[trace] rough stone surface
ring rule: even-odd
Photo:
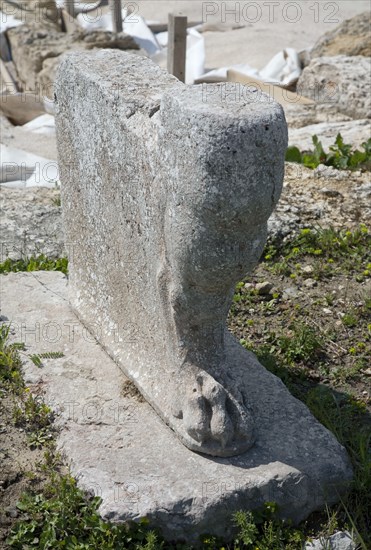
[[[361,223],[367,223],[371,217],[371,184],[367,173],[333,170],[328,167],[314,171],[294,163],[285,163],[285,175],[283,192],[277,205],[268,222],[268,235],[270,239],[292,238],[302,228],[319,224],[323,227],[346,228],[355,229]],[[51,257],[59,257],[66,254],[61,219],[61,208],[55,206],[59,196],[58,190],[37,187],[24,189],[1,188],[0,214],[2,237],[3,242],[14,244],[2,247],[4,259],[8,249],[19,258],[26,245],[26,250],[32,251],[36,249]],[[34,147],[33,151],[42,153],[45,142],[45,156],[54,141],[43,136],[22,132],[22,128],[15,127],[8,131],[2,130],[2,140],[10,145],[14,142],[19,143],[21,137],[25,145]]]
[[[370,10],[360,14],[352,18],[344,21],[339,26],[323,35],[316,43],[310,53],[312,58],[327,56],[335,56],[339,55],[354,56],[362,55],[371,57],[371,27]]]
[[[39,74],[43,71],[42,77],[45,85],[45,73],[49,67],[45,64],[46,60],[57,58],[66,51],[75,50],[89,50],[95,48],[103,48],[139,50],[133,38],[123,33],[116,35],[108,31],[95,31],[91,33],[84,31],[77,31],[70,33],[61,32],[53,28],[46,28],[37,24],[25,24],[8,30],[7,34],[12,52],[12,57],[16,67],[19,79],[22,83],[25,90],[34,90],[41,85]],[[48,88],[41,88],[44,96],[53,97]],[[49,73],[49,80],[53,77],[54,63],[52,63],[52,67]]]
[[[331,536],[321,539],[316,539],[306,544],[305,550],[355,550],[357,546],[349,532],[338,532]]]
[[[239,354],[229,342],[226,330],[226,320],[236,284],[257,263],[265,243],[268,219],[281,193],[287,137],[287,130],[282,109],[277,103],[269,104],[252,91],[243,101],[225,96],[225,86],[185,86],[146,58],[110,51],[102,51],[96,54],[69,54],[61,64],[56,86],[56,117],[66,241],[74,247],[70,255],[71,303],[85,324],[100,323],[97,339],[118,362],[149,402],[189,448],[216,456],[230,456],[243,452],[254,443],[254,414],[249,407],[249,394],[244,391],[244,372],[239,369],[236,358]],[[128,325],[135,334],[141,327],[148,327],[148,336],[140,343],[124,342],[122,333]],[[78,82],[80,86],[70,87],[70,82]]]
[[[370,139],[371,133],[371,122],[368,118],[361,120],[354,120],[347,122],[324,122],[316,124],[312,124],[301,128],[289,128],[289,145],[295,145],[301,150],[306,150],[314,148],[312,136],[317,135],[326,151],[330,146],[334,144],[337,134],[340,133],[344,139],[344,143],[350,144],[355,147],[359,147],[363,143]]]
[[[318,104],[334,106],[342,113],[355,119],[371,118],[371,95],[369,91],[371,87],[371,58],[360,56],[346,56],[340,55],[332,57],[321,57],[313,59],[309,65],[305,68],[299,78],[297,86],[298,93],[314,101]]]
[[[0,200],[1,239],[0,262],[8,258],[16,260],[41,254],[51,258],[66,256],[64,244],[60,206],[57,206],[60,194],[59,190],[43,188],[17,189],[5,188],[1,187]]]
[[[248,371],[247,383],[251,404],[258,416],[257,443],[246,453],[234,458],[213,458],[189,451],[164,424],[150,406],[130,390],[130,383],[70,310],[67,298],[67,282],[62,274],[54,272],[11,273],[0,277],[2,314],[14,323],[13,340],[26,342],[25,369],[26,383],[39,392],[43,388],[45,401],[58,411],[57,422],[60,428],[57,442],[80,486],[102,497],[101,515],[114,521],[147,516],[153,524],[161,527],[168,539],[185,539],[195,544],[199,534],[205,532],[226,537],[232,536],[231,514],[238,509],[252,509],[260,506],[266,501],[275,501],[280,505],[282,516],[299,522],[313,510],[322,506],[325,499],[332,503],[352,475],[345,451],[328,431],[316,421],[303,404],[291,396],[280,380],[265,370],[251,353],[244,350],[231,339],[229,345],[235,348],[238,367]],[[43,360],[44,367],[40,369],[27,359],[27,355],[52,351],[65,353],[63,358]],[[147,336],[148,327],[143,325],[135,337],[141,344]],[[134,337],[128,326],[127,339]]]

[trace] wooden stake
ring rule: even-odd
[[[186,58],[187,19],[188,17],[171,14],[168,15],[168,47],[167,68],[169,73],[177,77],[180,81],[185,82]]]
[[[65,0],[64,6],[65,4],[65,9],[69,15],[73,18],[75,15],[74,4],[74,0]]]
[[[109,0],[109,5],[112,12],[112,16],[113,30],[114,33],[119,33],[123,31],[122,15],[122,11],[121,0]]]

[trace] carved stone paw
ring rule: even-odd
[[[182,375],[177,397],[181,396],[181,401],[176,410],[175,415],[183,425],[181,429],[183,438],[191,449],[216,456],[231,456],[245,451],[251,447],[254,441],[252,417],[244,404],[241,395],[237,397],[238,391],[232,393],[229,388],[204,371],[190,367],[186,367],[187,372]]]

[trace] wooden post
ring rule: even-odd
[[[113,32],[115,33],[119,33],[123,31],[122,14],[122,9],[121,0],[109,0],[109,5],[112,12],[112,16]]]
[[[187,27],[187,17],[171,14],[168,15],[168,47],[167,68],[169,73],[177,77],[180,81],[185,82],[186,62],[186,49]]]
[[[74,4],[74,0],[65,0],[64,5],[65,5],[65,9],[69,15],[70,15],[73,19],[75,15]]]

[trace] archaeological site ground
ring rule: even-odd
[[[371,19],[370,2],[200,2],[97,0],[3,0],[0,7],[1,227],[0,288],[0,549],[136,549],[367,550],[371,544],[371,384]]]

